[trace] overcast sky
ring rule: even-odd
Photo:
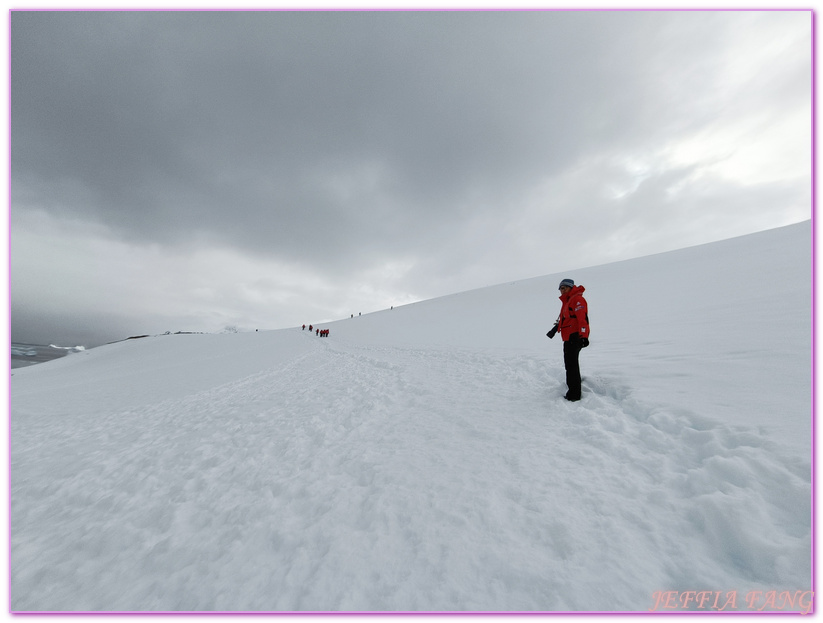
[[[141,333],[271,329],[325,321],[490,285],[589,266],[699,244],[810,219],[811,215],[811,11],[214,12],[17,12],[11,14],[11,320],[13,341],[91,346]]]

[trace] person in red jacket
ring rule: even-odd
[[[564,398],[570,401],[577,401],[581,399],[581,380],[579,364],[579,354],[581,349],[589,346],[589,321],[587,311],[587,302],[582,295],[585,290],[584,286],[576,286],[572,279],[563,279],[559,285],[560,297],[562,304],[561,312],[555,325],[547,334],[551,340],[559,329],[564,343],[564,361],[568,390]]]

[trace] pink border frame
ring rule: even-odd
[[[672,616],[741,615],[780,616],[799,615],[799,612],[753,611],[634,611],[15,611],[11,609],[11,476],[10,453],[11,436],[10,417],[7,426],[9,463],[7,481],[9,497],[7,504],[8,601],[10,614],[17,616],[229,616],[475,616]],[[812,88],[811,143],[811,222],[812,287],[811,436],[812,443],[811,474],[812,501],[811,510],[811,590],[816,594],[816,472],[817,354],[817,302],[816,208],[817,204],[816,111],[817,100],[816,91],[816,12],[810,8],[619,8],[536,8],[527,7],[502,9],[506,11],[610,11],[644,11],[649,12],[668,11],[809,12],[811,19],[811,84]],[[9,9],[7,18],[8,48],[7,82],[8,86],[9,112],[7,124],[8,196],[7,232],[8,236],[7,259],[10,279],[11,209],[11,13],[18,11],[180,11],[208,10],[213,11],[284,11],[291,10],[314,11],[481,11],[502,10],[494,8],[467,9],[461,8],[370,8],[358,9],[279,7],[275,8],[233,9],[150,8],[86,9]],[[7,338],[11,336],[11,310],[10,293],[7,302]],[[813,605],[808,614],[815,616],[817,603],[813,596]],[[10,414],[10,385],[7,390]]]

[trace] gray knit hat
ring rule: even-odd
[[[574,281],[571,279],[566,278],[561,281],[558,289],[563,286],[574,287]]]

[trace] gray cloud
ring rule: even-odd
[[[723,178],[716,167],[743,145],[714,131],[748,117],[766,123],[789,112],[801,115],[810,108],[810,15],[801,13],[543,11],[511,12],[13,12],[11,19],[11,134],[12,212],[41,211],[55,218],[98,224],[110,239],[142,247],[157,245],[167,250],[233,249],[247,257],[294,266],[353,288],[382,274],[373,287],[402,297],[429,296],[553,270],[553,262],[587,265],[657,247],[644,241],[672,223],[680,224],[664,240],[694,242],[714,226],[710,239],[781,224],[796,216],[809,199],[802,171],[764,185]],[[703,136],[690,161],[671,157],[673,146]],[[757,72],[746,72],[745,57],[761,49]],[[682,223],[706,220],[702,234]],[[745,221],[729,207],[744,204]],[[637,231],[617,245],[619,231]]]

